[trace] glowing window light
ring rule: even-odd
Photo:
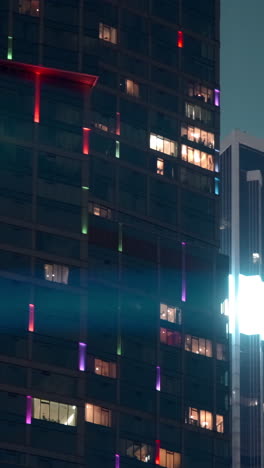
[[[186,243],[184,242],[182,242],[182,287],[181,298],[182,302],[186,302],[187,295],[186,284]]]
[[[216,177],[215,176],[214,182],[215,180],[215,192],[214,190],[215,195],[219,195],[220,193],[220,179]]]
[[[215,89],[214,92],[214,105],[218,107],[220,106],[220,91],[219,89]]]
[[[120,135],[120,112],[116,112],[116,135]]]
[[[120,158],[120,142],[118,141],[116,141],[116,149],[115,156],[116,158]]]
[[[32,416],[32,398],[31,396],[27,396],[26,405],[26,424],[31,424]]]
[[[121,338],[122,337],[118,336],[117,345],[117,355],[121,356],[122,352],[122,347]]]
[[[34,322],[35,308],[34,304],[29,304],[29,318],[28,327],[28,331],[33,332],[34,332]]]
[[[156,465],[160,465],[160,440],[156,440],[155,445],[155,463]]]
[[[177,45],[179,48],[183,48],[184,46],[184,40],[183,33],[182,31],[178,31],[177,38]]]
[[[86,349],[87,345],[85,343],[81,342],[79,342],[79,370],[81,371],[85,371],[86,369]]]
[[[233,275],[230,275],[229,280],[229,294],[228,309],[230,329],[230,333],[234,333],[236,323],[238,320],[239,329],[240,333],[247,335],[260,335],[263,340],[264,337],[264,318],[263,314],[264,292],[264,283],[259,275],[250,276],[239,275],[238,280],[238,292],[236,296],[235,291],[235,280]]]
[[[122,223],[119,223],[118,232],[118,250],[121,254],[123,251],[123,236],[122,227]]]
[[[119,454],[115,454],[115,468],[120,468],[120,458]]]
[[[40,121],[40,74],[38,71],[35,75],[35,94],[34,113],[34,121],[35,123],[39,123]]]
[[[156,369],[156,390],[159,391],[161,390],[161,379],[160,366],[157,366]]]
[[[12,36],[8,36],[8,45],[7,58],[8,60],[12,60],[13,56],[13,38]]]
[[[83,154],[88,155],[89,155],[90,151],[89,133],[91,129],[86,127],[83,127]]]

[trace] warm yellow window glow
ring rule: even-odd
[[[208,357],[212,357],[212,344],[211,340],[209,340],[202,338],[194,337],[190,335],[186,335],[185,338],[185,350],[196,354],[200,354]]]
[[[20,14],[26,14],[32,16],[39,16],[40,12],[40,0],[19,0],[18,6],[18,10]]]
[[[108,208],[101,205],[96,204],[92,202],[90,202],[89,205],[89,212],[96,216],[97,216],[110,219],[112,218],[112,213],[111,209]]]
[[[182,312],[180,308],[176,307],[168,306],[167,304],[161,303],[160,306],[160,319],[163,320],[173,323],[176,323],[180,325],[182,321]]]
[[[183,160],[189,162],[187,163],[193,164],[208,170],[210,171],[214,171],[214,160],[213,155],[203,152],[197,149],[195,149],[186,145],[182,145],[181,150],[181,155]]]
[[[85,420],[88,422],[95,424],[102,425],[107,427],[111,427],[112,423],[112,411],[109,409],[94,405],[90,404],[86,404],[85,409]]]
[[[62,403],[46,400],[35,398],[33,398],[33,418],[47,421],[51,422],[55,422],[60,424],[72,426],[76,426],[77,422],[77,410],[76,406],[74,406]]]
[[[216,428],[217,432],[222,433],[224,433],[224,417],[221,415],[216,415]]]
[[[53,282],[63,283],[64,284],[68,284],[69,270],[70,269],[66,266],[54,264],[45,264],[44,266],[44,270],[45,280]]]
[[[116,378],[116,363],[114,362],[104,361],[100,359],[96,358],[95,357],[94,364],[94,372],[99,375],[114,378]]]
[[[126,93],[130,95],[135,97],[139,97],[139,87],[138,83],[137,83],[130,79],[126,79],[125,83],[126,85]]]
[[[162,152],[171,156],[177,156],[177,142],[168,139],[162,136],[152,133],[150,135],[150,148],[156,151]]]
[[[213,413],[205,410],[200,410],[196,408],[191,408],[190,406],[188,413],[188,423],[204,429],[211,430],[213,430]]]
[[[100,23],[99,26],[99,38],[105,41],[110,42],[114,44],[117,44],[117,29],[108,25],[106,25],[102,23]]]
[[[171,451],[161,448],[160,451],[160,466],[168,468],[180,468],[181,464],[181,457],[180,453],[175,452]]]
[[[162,175],[164,175],[164,160],[160,158],[158,158],[157,161],[157,174]]]

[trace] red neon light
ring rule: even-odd
[[[178,34],[177,45],[179,48],[183,48],[184,46],[184,40],[183,33],[182,31],[178,31]]]
[[[120,135],[120,112],[116,112],[116,135]]]
[[[89,133],[91,129],[86,127],[83,127],[83,154],[89,155],[90,150]]]
[[[35,76],[35,94],[34,113],[34,121],[35,123],[39,123],[40,121],[40,73],[37,72]]]
[[[98,77],[94,75],[90,75],[82,73],[75,72],[40,66],[7,60],[0,59],[0,69],[3,68],[13,69],[23,71],[30,72],[34,74],[39,74],[43,76],[48,76],[65,80],[82,83],[88,85],[91,89],[91,87],[95,86],[98,80]]]
[[[160,440],[156,440],[156,444],[155,457],[155,463],[156,465],[160,465]]]
[[[35,306],[33,304],[29,304],[29,318],[28,331],[33,332],[34,332],[34,320]]]

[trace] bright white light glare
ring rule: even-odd
[[[234,320],[234,314],[238,314],[240,334],[241,333],[248,335],[260,335],[263,339],[264,335],[264,283],[259,275],[251,276],[239,275],[239,284],[237,297],[235,297],[233,288],[234,282],[230,277],[229,288],[229,303],[230,327],[231,333],[233,329],[232,324]]]

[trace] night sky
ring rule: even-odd
[[[221,77],[222,100],[221,133],[223,138],[233,129],[237,128],[260,138],[264,138],[264,0],[221,0]]]

